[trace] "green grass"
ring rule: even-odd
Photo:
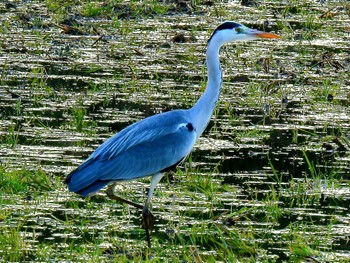
[[[10,125],[8,128],[7,134],[2,138],[3,143],[8,145],[12,148],[15,148],[17,145],[19,141],[19,131],[17,130],[15,125]]]
[[[24,169],[14,170],[9,170],[6,166],[2,165],[0,167],[0,184],[1,194],[26,194],[50,191],[54,189],[58,181],[55,181],[50,177],[43,171],[39,169],[37,170],[28,170]]]
[[[0,238],[0,259],[5,262],[20,262],[25,260],[28,252],[28,248],[27,248],[24,240],[18,228],[6,228],[6,227],[1,229]]]
[[[160,3],[157,1],[144,1],[141,3],[134,1],[128,2],[126,3],[122,1],[113,1],[108,1],[103,2],[95,3],[97,2],[91,3],[87,2],[82,4],[80,11],[81,15],[85,17],[108,17],[110,18],[117,17],[120,19],[125,19],[145,17],[145,18],[157,15],[164,15],[168,10],[170,6],[165,3]]]
[[[205,216],[201,217],[201,213],[169,211],[171,215],[180,217],[180,221],[174,224],[170,222],[153,233],[153,249],[148,249],[144,240],[144,232],[137,227],[133,230],[122,231],[112,224],[101,232],[97,229],[114,217],[113,222],[125,213],[131,213],[129,209],[117,214],[111,213],[110,209],[114,210],[116,204],[104,198],[94,198],[83,200],[79,198],[59,203],[68,209],[51,210],[48,214],[54,224],[49,228],[56,233],[55,224],[64,226],[62,233],[68,235],[66,239],[65,260],[74,260],[78,257],[87,262],[92,262],[108,258],[111,262],[144,260],[152,262],[156,259],[167,259],[174,262],[199,260],[207,262],[223,261],[227,260],[236,261],[254,262],[257,256],[263,258],[262,252],[264,248],[258,240],[275,238],[269,232],[269,223],[278,224],[281,218],[292,216],[291,210],[286,210],[281,205],[286,197],[287,185],[275,187],[270,187],[270,191],[262,199],[256,189],[250,189],[252,198],[251,202],[262,203],[264,206],[254,206],[238,210],[234,209],[232,213],[218,213],[223,206],[217,195],[223,191],[233,191],[227,186],[223,185],[212,177],[198,174],[199,171],[186,168],[184,173],[179,170],[178,175],[184,174],[183,182],[179,182],[175,184],[182,189],[181,198],[190,198],[194,201],[201,201],[204,194],[208,199],[209,207],[203,207]],[[16,196],[21,199],[30,193],[33,199],[28,202],[40,202],[45,208],[45,196],[50,196],[55,189],[60,189],[64,192],[62,183],[51,179],[47,174],[40,170],[29,171],[24,169],[15,171],[7,171],[5,167],[1,167],[0,177],[1,193]],[[23,237],[23,226],[30,222],[31,216],[27,216],[17,227],[5,227],[0,237],[1,243],[0,248],[12,247],[12,253],[0,256],[4,260],[20,261],[30,258],[34,260],[59,260],[59,243],[48,240],[42,240],[35,248],[35,253],[31,250],[27,239]],[[290,262],[297,262],[307,256],[318,256],[317,247],[320,239],[329,241],[332,237],[328,236],[307,235],[302,230],[312,226],[298,220],[290,224],[289,229],[284,235],[288,241],[285,248],[289,253]],[[312,204],[312,198],[300,198],[305,192],[305,183],[299,181],[299,191],[294,185],[296,192],[288,194],[290,209],[296,206],[301,207]],[[16,211],[3,210],[0,216],[0,221],[7,223],[18,216]],[[253,224],[263,224],[259,227],[267,230],[255,232]],[[35,230],[30,228],[24,231],[29,235],[34,234]],[[36,210],[40,211],[40,207],[33,209],[28,206],[28,212]],[[240,227],[240,222],[246,222],[248,227]],[[79,239],[69,239],[72,234]],[[165,229],[172,230],[165,235]],[[8,204],[8,198],[6,202],[1,199],[3,204]],[[297,182],[291,181],[291,186]],[[72,215],[70,211],[78,212]],[[182,220],[190,218],[188,222]],[[169,213],[165,211],[160,213]]]

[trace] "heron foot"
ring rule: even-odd
[[[142,217],[142,223],[141,227],[146,229],[147,226],[150,231],[152,231],[154,228],[154,224],[155,218],[152,212],[148,210],[145,212],[143,212]]]
[[[145,228],[147,241],[148,243],[148,247],[151,247],[150,232],[151,231],[154,229],[154,215],[146,208],[147,209],[143,209],[142,216],[143,218],[142,227]]]

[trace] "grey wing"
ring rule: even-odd
[[[147,124],[144,128],[141,123],[130,128],[129,132],[124,135],[117,138],[116,142],[110,141],[109,144],[101,145],[102,150],[99,154],[95,154],[99,149],[84,163],[67,178],[70,191],[76,192],[82,195],[88,195],[97,191],[112,181],[130,180],[155,174],[177,163],[187,155],[188,155],[193,147],[196,140],[196,131],[190,122],[177,122],[170,125],[164,122],[161,126],[158,122],[158,128]],[[119,146],[117,149],[115,143]],[[147,123],[152,123],[152,120]],[[130,133],[133,135],[131,138]]]
[[[112,158],[107,161],[102,161],[103,165],[107,164],[104,169],[104,175],[100,177],[103,180],[129,180],[141,177],[152,175],[172,166],[180,161],[189,154],[195,144],[196,136],[195,131],[186,123],[178,125],[177,130],[169,134],[160,136],[148,141],[144,141],[130,148],[116,157]]]

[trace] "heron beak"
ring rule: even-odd
[[[257,30],[253,30],[255,31],[250,32],[250,34],[254,35],[259,38],[282,38],[279,36],[274,34],[261,31]]]

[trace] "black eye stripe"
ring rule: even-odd
[[[213,33],[209,40],[208,39],[208,44],[217,31],[228,29],[239,28],[242,26],[242,25],[235,22],[229,21],[227,22],[226,22],[222,24],[218,27],[216,29]]]

